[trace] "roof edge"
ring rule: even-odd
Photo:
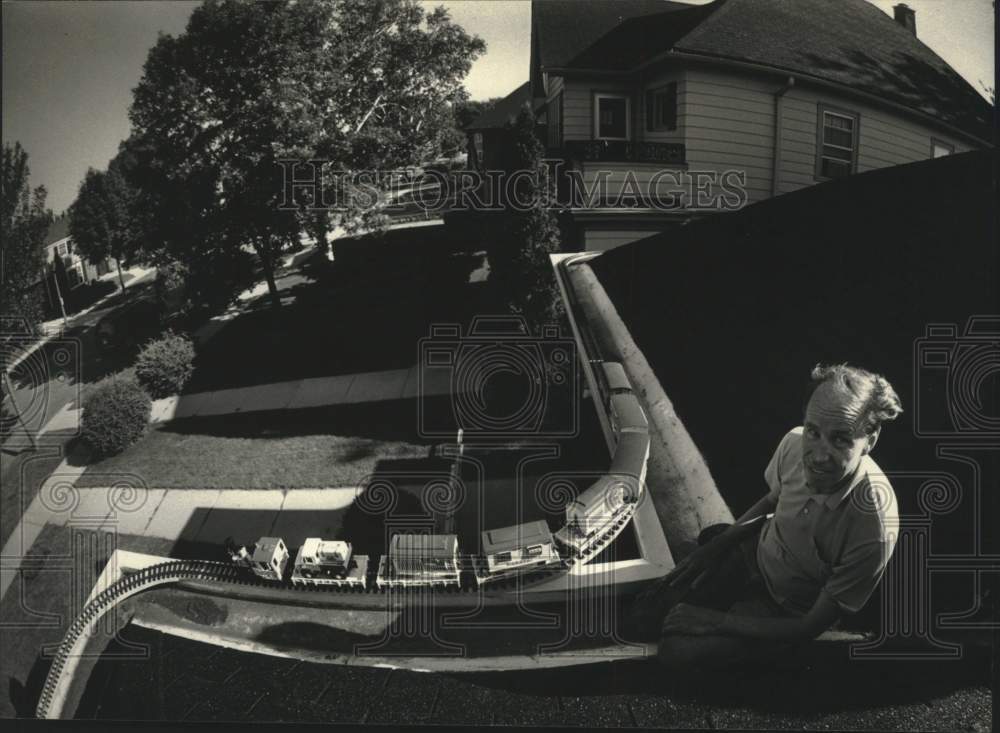
[[[817,85],[833,89],[850,96],[859,98],[879,106],[902,111],[939,126],[970,141],[991,147],[995,146],[995,141],[985,139],[919,109],[825,78],[781,67],[734,59],[717,55],[672,49],[638,65],[629,71],[630,74],[638,72],[657,62],[673,58],[685,60],[693,60],[711,63],[725,67],[767,72],[775,75],[792,76],[806,80]],[[984,99],[985,104],[990,104]]]

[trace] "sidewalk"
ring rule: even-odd
[[[101,298],[86,308],[68,316],[65,325],[61,316],[41,323],[41,327],[46,336],[50,338],[61,334],[64,330],[75,326],[74,321],[79,318],[83,317],[103,308],[109,300],[120,294],[121,290],[117,289]],[[134,267],[124,271],[132,277],[124,284],[126,290],[137,284],[141,284],[146,276],[155,272],[155,268]],[[109,280],[114,280],[118,285],[117,274],[113,273],[113,277],[104,276]]]
[[[181,418],[201,417],[261,411],[310,408],[416,398],[418,394],[424,397],[448,395],[452,390],[450,379],[442,378],[441,370],[428,370],[421,384],[420,366],[414,364],[411,368],[312,378],[170,397],[154,401],[150,421],[155,424]]]

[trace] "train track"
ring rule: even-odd
[[[201,560],[170,560],[125,575],[89,601],[71,624],[58,649],[42,690],[36,709],[38,718],[57,718],[61,716],[69,686],[82,651],[99,621],[118,604],[137,593],[166,584],[189,582],[283,590],[299,594],[321,594],[330,596],[361,595],[375,596],[404,595],[412,590],[392,587],[380,588],[375,581],[378,563],[370,563],[365,586],[296,585],[289,580],[271,581],[258,577],[248,570],[230,563]],[[632,519],[637,504],[633,503],[626,506],[601,534],[590,542],[584,552],[564,550],[562,564],[509,578],[496,580],[483,587],[476,582],[471,558],[464,558],[458,587],[421,587],[413,590],[447,596],[504,593],[533,587],[560,575],[572,573],[575,566],[589,563],[611,545]],[[588,327],[580,335],[584,350],[585,367],[602,360],[598,341]],[[572,289],[566,287],[570,307],[580,318],[580,323],[587,324]],[[599,370],[591,370],[599,393],[608,391]],[[599,409],[607,409],[606,394],[600,394]],[[565,272],[565,262],[560,267],[560,276]]]
[[[36,708],[37,718],[56,718],[60,717],[73,672],[86,644],[100,620],[119,603],[140,592],[159,586],[187,581],[288,590],[304,594],[361,594],[383,596],[407,592],[397,588],[379,588],[372,582],[365,587],[309,586],[294,585],[289,581],[268,581],[230,563],[201,560],[172,560],[129,573],[91,599],[69,627],[53,659]],[[560,567],[541,569],[537,572],[491,583],[487,592],[522,590],[568,572],[575,563],[584,563],[601,553],[631,521],[632,507],[603,533],[588,551],[575,557],[568,557]],[[440,588],[419,588],[420,592],[450,595],[471,595],[483,591],[475,583],[465,582],[460,587]]]

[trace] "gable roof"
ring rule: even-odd
[[[749,63],[787,73],[841,85],[885,99],[940,119],[984,140],[991,140],[993,108],[971,85],[916,36],[867,0],[717,0],[707,5],[695,6],[657,0],[605,0],[596,4],[600,12],[583,14],[567,0],[534,0],[539,47],[539,62],[543,70],[570,69],[635,70],[657,57],[699,56],[710,59]],[[578,21],[583,31],[573,31]],[[581,37],[594,38],[583,44]],[[558,36],[561,27],[567,38]]]
[[[538,33],[539,47],[539,60],[543,69],[568,65],[579,55],[623,21],[673,10],[691,8],[688,4],[663,0],[575,0],[533,0],[532,9],[533,30]]]
[[[465,128],[467,132],[481,130],[502,128],[509,122],[515,120],[518,114],[525,103],[532,102],[535,111],[544,105],[544,100],[532,101],[530,82],[525,82],[506,97],[501,100],[489,110],[484,113]]]
[[[54,219],[47,232],[42,245],[43,248],[68,237],[69,235],[68,227],[69,223],[69,218],[66,214]]]

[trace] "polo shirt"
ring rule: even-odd
[[[847,487],[831,494],[815,493],[807,487],[802,460],[802,427],[797,427],[784,436],[765,470],[765,479],[770,489],[769,496],[777,502],[775,511],[763,524],[756,554],[759,569],[770,593],[783,607],[797,614],[807,613],[823,590],[844,612],[855,613],[863,607],[881,579],[896,542],[899,526],[896,497],[888,480],[871,456],[864,456]]]

